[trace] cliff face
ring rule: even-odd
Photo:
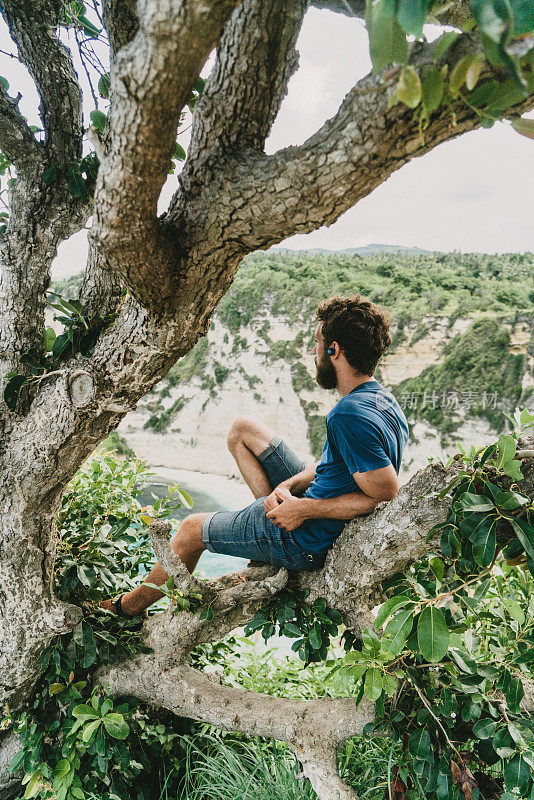
[[[456,452],[458,441],[467,447],[495,440],[516,407],[531,407],[534,394],[534,259],[532,253],[503,255],[405,252],[333,253],[279,251],[253,254],[244,260],[228,293],[219,304],[208,333],[125,418],[117,431],[137,453],[151,464],[235,476],[236,467],[226,448],[226,436],[233,420],[242,414],[257,417],[284,438],[309,463],[320,455],[325,435],[324,416],[337,400],[337,393],[321,390],[315,382],[313,354],[316,305],[329,296],[361,294],[387,308],[393,318],[391,345],[374,376],[395,394],[410,423],[411,435],[404,455],[401,476],[405,480],[432,458],[446,458]],[[65,297],[76,298],[81,278],[80,274],[51,287]]]
[[[315,419],[321,420],[338,399],[337,393],[323,390],[314,383],[313,346],[306,331],[305,341],[300,349],[294,345],[304,328],[270,317],[269,343],[260,332],[266,321],[261,318],[253,325],[244,326],[236,336],[215,316],[207,337],[207,345],[198,366],[198,372],[174,387],[166,378],[126,416],[117,431],[141,458],[146,458],[154,466],[167,466],[237,476],[236,466],[226,447],[226,437],[233,420],[240,415],[252,415],[269,426],[286,440],[307,463],[313,462],[312,436],[321,441],[322,429],[314,431]],[[405,379],[419,376],[425,369],[441,363],[444,343],[468,329],[473,320],[460,318],[450,325],[447,318],[428,318],[424,320],[430,329],[429,333],[409,344],[419,326],[415,323],[407,326],[403,342],[382,358],[378,378],[384,386],[394,390]],[[495,439],[496,433],[486,418],[467,415],[460,407],[458,428],[447,440],[439,429],[424,420],[412,421],[410,439],[404,453],[401,475],[403,482],[432,458],[445,458],[459,451],[455,442],[481,444]],[[534,385],[534,355],[527,354],[527,345],[531,334],[529,322],[507,324],[511,334],[510,353],[525,355],[527,362],[523,377],[524,389]],[[395,392],[406,414],[410,417],[409,399]],[[299,364],[305,367],[306,375],[294,367]]]

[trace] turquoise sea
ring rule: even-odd
[[[193,500],[193,509],[188,509],[184,506],[179,507],[170,516],[176,519],[181,520],[190,513],[197,513],[235,509],[235,504],[233,505],[229,502],[225,503],[220,495],[214,496],[182,481],[179,486],[190,494]],[[247,561],[240,558],[212,553],[205,551],[201,557],[195,574],[201,574],[206,577],[215,577],[241,569],[246,565]],[[144,492],[137,498],[142,505],[151,505],[156,498],[166,497],[168,493],[168,486],[176,483],[162,476],[154,475],[154,482],[147,486]]]

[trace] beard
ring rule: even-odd
[[[324,357],[320,362],[316,362],[316,381],[321,388],[329,390],[337,388],[337,376],[336,371],[332,363],[328,357]]]

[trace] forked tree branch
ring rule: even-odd
[[[201,99],[196,109],[188,161],[181,175],[181,182],[187,194],[191,193],[195,178],[202,183],[206,163],[220,158],[236,147],[262,149],[286,92],[289,79],[297,67],[298,61],[295,45],[307,5],[306,0],[244,0],[234,12],[226,27],[217,50],[216,63],[208,79]]]
[[[4,0],[2,7],[11,35],[17,46],[20,57],[34,79],[40,98],[40,112],[45,132],[45,144],[50,149],[51,160],[64,164],[81,156],[83,130],[82,119],[82,97],[70,51],[60,42],[55,33],[62,7],[61,0]]]
[[[215,680],[196,670],[183,666],[168,669],[149,655],[139,657],[124,664],[100,670],[98,680],[105,689],[115,695],[132,695],[147,703],[167,709],[180,716],[212,724],[219,728],[241,732],[248,736],[263,736],[287,742],[301,761],[303,770],[322,800],[356,800],[356,796],[338,776],[335,754],[340,744],[348,738],[361,733],[365,725],[373,719],[375,706],[364,698],[357,707],[353,698],[343,699],[325,698],[313,701],[290,700],[220,685]]]
[[[111,74],[112,101],[95,195],[95,219],[91,236],[93,245],[98,246],[108,266],[121,274],[138,301],[162,313],[162,298],[169,298],[180,263],[179,244],[158,222],[156,214],[158,196],[167,177],[180,113],[209,54],[217,43],[223,27],[239,0],[154,0],[138,4],[139,27],[133,39],[116,54]]]

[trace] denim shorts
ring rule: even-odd
[[[325,562],[327,550],[311,553],[304,550],[294,539],[295,531],[285,532],[267,518],[264,504],[265,496],[256,500],[244,509],[237,511],[218,511],[207,515],[202,524],[201,535],[205,547],[212,552],[235,556],[268,563],[295,571],[307,571],[321,568]],[[304,463],[279,436],[274,436],[268,447],[258,456],[273,489],[283,481],[305,469]]]

